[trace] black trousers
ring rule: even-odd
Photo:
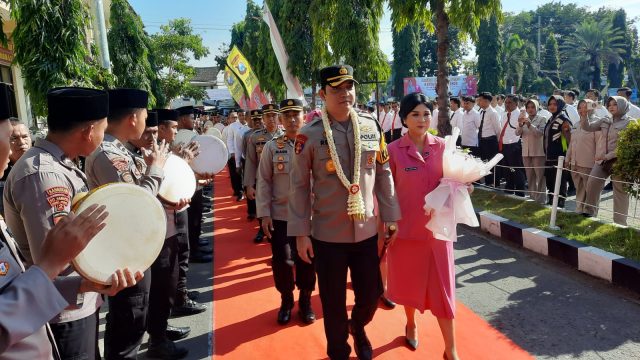
[[[188,214],[188,234],[190,251],[197,252],[199,247],[199,241],[201,233],[202,224],[203,206],[203,190],[201,189],[195,192],[192,198],[190,206],[187,210]]]
[[[236,169],[235,158],[231,157],[228,161],[227,163],[230,174],[230,178],[233,191],[236,196],[242,191],[242,181],[241,176],[237,173]]]
[[[480,156],[482,160],[487,161],[491,160],[498,152],[498,141],[497,136],[489,136],[491,137],[481,138],[479,142],[479,148]],[[485,177],[485,185],[490,186],[498,186],[494,182],[494,174],[493,172]],[[496,176],[496,183],[498,179]]]
[[[151,269],[147,269],[144,273],[144,278],[134,286],[123,290],[114,296],[109,298],[109,311],[106,316],[106,326],[104,340],[104,345],[105,359],[136,359],[145,332],[147,328],[147,319],[151,281]]]
[[[255,217],[257,213],[256,204],[256,200],[251,200],[247,198],[246,200],[247,202],[247,213],[249,216],[253,216]]]
[[[313,265],[302,261],[297,254],[295,237],[287,236],[287,221],[273,220],[273,227],[271,243],[272,255],[272,269],[276,288],[281,295],[283,301],[287,301],[293,304],[293,295],[294,285],[300,290],[314,291],[316,279]],[[293,267],[286,263],[287,259],[292,259],[295,264],[295,277]]]
[[[555,185],[556,175],[557,169],[552,167],[557,165],[557,159],[553,160],[548,160],[548,158],[545,162],[545,166],[550,167],[545,169],[545,177],[546,185],[548,193],[548,200],[550,201],[555,189]],[[560,187],[559,195],[560,195],[559,201],[563,202],[567,195],[567,189],[568,181],[570,177],[570,172],[563,170],[562,173]]]
[[[78,320],[62,323],[51,324],[51,329],[60,353],[61,359],[66,360],[70,359],[77,360],[101,359],[98,344],[98,329],[99,319],[98,310],[94,314]]]
[[[176,235],[177,241],[178,277],[176,289],[177,290],[176,297],[176,304],[181,305],[187,295],[187,274],[189,266],[190,245],[189,240],[189,231],[188,222],[189,220],[188,211],[184,211],[175,213],[176,226],[178,234]]]
[[[347,271],[350,270],[352,285],[355,295],[355,304],[351,314],[351,318],[355,327],[363,327],[371,321],[377,308],[378,299],[383,294],[383,289],[379,267],[379,259],[377,239],[377,235],[357,243],[329,243],[313,239],[314,260],[324,317],[324,328],[327,341],[327,353],[331,360],[341,360],[348,359],[351,349],[347,342],[348,338],[348,320],[346,304]]]
[[[388,144],[392,142],[393,141],[398,140],[402,135],[402,129],[392,129],[394,130],[390,130],[384,133],[385,138],[385,142]]]
[[[524,197],[525,174],[523,169],[522,150],[521,144],[518,142],[511,144],[504,144],[502,150],[504,157],[500,164],[511,168],[501,168],[503,175],[506,180],[506,188],[519,190],[520,191],[515,191],[515,195]],[[514,193],[512,190],[507,190],[508,193]]]
[[[171,309],[174,303],[176,295],[176,289],[178,278],[178,234],[166,239],[159,255],[151,267],[152,274],[151,278],[150,297],[147,326],[147,330],[150,335],[152,341],[160,341],[166,339],[166,330]]]

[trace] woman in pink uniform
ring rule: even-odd
[[[404,97],[401,103],[399,113],[403,125],[408,128],[408,132],[397,141],[389,145],[390,165],[403,218],[398,223],[398,232],[396,240],[390,245],[387,252],[388,270],[388,295],[390,299],[404,306],[407,319],[405,333],[407,345],[414,350],[418,347],[418,335],[415,314],[416,309],[423,313],[427,308],[437,317],[445,343],[445,359],[457,360],[454,325],[455,303],[455,281],[454,254],[452,242],[437,240],[425,226],[430,217],[423,209],[425,196],[437,187],[443,175],[442,156],[445,146],[444,140],[428,133],[431,118],[432,105],[422,93],[413,93]]]

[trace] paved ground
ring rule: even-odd
[[[617,359],[624,360],[640,358],[640,297],[578,272],[558,262],[521,249],[517,249],[472,230],[461,229],[459,241],[455,244],[457,273],[457,296],[463,303],[530,353],[540,359]],[[189,359],[208,359],[212,353],[211,330],[213,326],[211,312],[212,302],[212,281],[211,264],[193,264],[189,277],[189,288],[201,291],[201,301],[208,304],[210,310],[200,315],[170,320],[171,325],[192,326],[191,336],[179,342],[190,349]],[[208,216],[204,236],[211,238],[212,227]],[[102,319],[101,337],[105,328]],[[142,359],[147,346],[143,344]]]

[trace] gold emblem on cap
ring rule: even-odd
[[[289,100],[287,104],[288,105],[290,106],[294,104],[295,103],[291,100]]]
[[[339,71],[340,75],[346,75],[348,74],[348,70],[344,67],[341,67]]]

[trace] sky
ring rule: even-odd
[[[183,17],[191,19],[194,32],[202,36],[204,45],[209,48],[210,54],[205,58],[198,60],[192,59],[191,65],[200,67],[209,66],[215,66],[214,56],[219,53],[218,49],[224,43],[229,43],[231,26],[244,18],[246,7],[246,0],[182,0],[178,2],[174,0],[128,0],[132,6],[141,17],[149,33],[154,33],[160,30],[160,25],[166,24],[172,19]],[[604,6],[618,9],[623,3],[628,16],[636,19],[640,25],[640,0],[627,0],[623,2],[616,0],[575,0],[571,1],[561,0],[562,3],[575,3],[581,6],[588,6],[594,9]],[[389,59],[393,58],[393,51],[390,16],[390,12],[386,9],[380,28],[380,46]],[[551,0],[507,0],[502,2],[503,11],[516,12],[534,10],[539,6]],[[472,58],[475,54],[475,49],[469,54]],[[262,5],[262,0],[255,0],[257,4]]]

